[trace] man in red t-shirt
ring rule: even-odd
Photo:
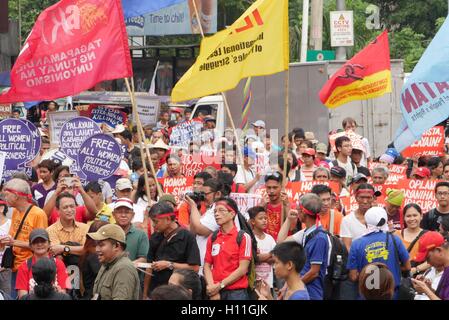
[[[240,235],[234,223],[234,218],[238,211],[237,203],[229,198],[221,198],[215,204],[215,218],[217,223],[221,228],[208,237],[204,262],[204,275],[207,285],[207,293],[211,300],[248,300],[249,298],[247,290],[248,286],[248,278],[247,274],[252,256],[252,247],[250,234],[240,230]],[[237,239],[240,238],[240,243]]]
[[[283,206],[290,206],[287,194],[284,192],[282,192],[282,180],[283,182],[282,174],[277,172],[270,174],[265,177],[265,186],[268,199],[268,202],[261,204],[266,210],[268,221],[266,232],[272,236],[276,240],[282,225],[282,214]]]
[[[18,297],[20,298],[26,294],[32,292],[35,284],[32,274],[31,268],[40,258],[49,257],[49,251],[50,245],[48,232],[44,229],[39,228],[33,230],[30,235],[29,243],[32,251],[33,251],[33,256],[22,263],[18,269],[15,288],[18,292]],[[59,292],[65,293],[66,289],[70,289],[70,282],[68,279],[66,268],[62,260],[55,258],[54,257],[57,270],[56,280],[54,284]]]

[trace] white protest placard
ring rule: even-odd
[[[353,11],[330,11],[330,20],[331,42],[331,46],[333,47],[354,46],[354,26]]]
[[[172,128],[172,132],[170,136],[170,142],[169,144],[170,148],[180,148],[188,150],[190,144],[194,139],[194,138],[198,139],[200,137],[203,126],[202,122],[194,120],[188,120],[181,123]]]
[[[48,112],[47,114],[48,124],[49,122],[50,142],[51,148],[55,148],[59,147],[60,134],[63,124],[68,121],[79,116],[79,112],[76,110],[71,111],[64,111]]]
[[[248,210],[249,209],[255,206],[259,205],[260,202],[262,198],[263,197],[259,194],[235,193],[231,193],[230,197],[236,202],[240,211],[245,217],[247,219],[249,219],[249,216],[247,212]]]
[[[0,181],[2,181],[3,177],[3,172],[4,172],[6,156],[7,156],[6,152],[0,151]]]
[[[10,118],[12,112],[12,108],[11,104],[0,104],[0,119]]]
[[[142,126],[151,125],[156,125],[158,118],[160,106],[160,100],[156,98],[146,97],[136,97],[137,105],[137,111],[139,115]],[[135,124],[137,122],[135,118],[134,120]]]

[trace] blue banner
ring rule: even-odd
[[[399,152],[410,145],[415,141],[420,139],[421,135],[427,130],[443,121],[449,117],[449,46],[447,40],[449,33],[449,19],[446,19],[444,23],[417,64],[408,80],[402,88],[400,104],[404,120],[396,134],[395,143],[395,147]]]
[[[125,19],[128,36],[144,36],[148,35],[153,36],[176,35],[185,34],[200,34],[200,26],[205,34],[211,34],[217,32],[217,0],[207,0],[197,1],[197,9],[199,17],[198,19],[193,5],[193,1],[183,0],[172,6],[164,8],[160,10]]]
[[[171,6],[184,1],[185,0],[126,0],[122,0],[123,9],[125,18],[129,18],[138,16],[157,11],[163,8]]]

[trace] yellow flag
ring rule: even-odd
[[[195,63],[177,83],[172,92],[171,98],[174,102],[188,100],[229,90],[235,88],[241,79],[252,76],[258,76],[267,75],[287,70],[289,66],[289,41],[288,18],[288,0],[258,0],[230,27],[202,40],[200,53]]]

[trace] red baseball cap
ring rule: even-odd
[[[420,167],[416,169],[414,174],[419,176],[423,178],[430,177],[431,175],[431,171],[426,167]]]
[[[312,148],[306,148],[302,153],[302,154],[306,154],[311,156],[315,156],[316,153],[314,149]]]
[[[426,233],[419,239],[418,245],[419,243],[418,250],[418,251],[414,259],[417,262],[424,262],[426,259],[429,252],[437,247],[441,246],[445,241],[444,237],[438,232],[434,231],[430,231]]]

